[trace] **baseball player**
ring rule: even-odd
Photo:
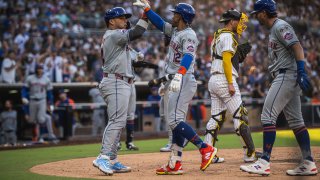
[[[47,104],[49,104],[51,108],[51,112],[53,109],[53,101],[52,84],[48,78],[48,77],[43,74],[43,64],[37,64],[36,67],[36,74],[35,74],[28,76],[26,80],[22,89],[22,103],[26,105],[29,104],[29,106],[30,116],[29,121],[35,125],[34,128],[33,134],[34,136],[32,140],[37,141],[39,137],[39,124],[43,124],[46,120],[46,116]]]
[[[132,103],[130,101],[131,91],[131,85],[133,82],[133,78],[132,65],[128,43],[139,38],[144,33],[148,26],[148,22],[144,19],[140,19],[134,28],[126,29],[128,21],[127,19],[131,17],[131,14],[127,13],[123,7],[116,7],[106,11],[104,18],[107,28],[108,28],[103,37],[101,47],[101,52],[103,63],[103,68],[104,77],[99,85],[99,90],[107,105],[107,111],[109,120],[104,132],[102,140],[102,147],[99,155],[93,162],[94,166],[107,175],[111,175],[118,172],[130,172],[131,168],[124,165],[117,160],[117,144],[120,139],[121,131],[126,125],[128,110],[128,105]]]
[[[134,131],[134,122],[136,107],[136,91],[135,84],[133,83],[129,86],[131,86],[131,93],[128,108],[127,120],[126,125],[126,148],[129,150],[139,150],[139,148],[133,143]],[[141,61],[144,59],[144,55],[140,52],[136,52],[134,49],[130,48],[130,56],[133,64],[136,62]],[[121,148],[121,144],[119,140],[118,146],[118,150],[122,149]],[[127,29],[131,29],[129,23]],[[134,73],[134,69],[133,67],[133,71]]]
[[[12,103],[10,100],[6,100],[5,103],[5,109],[0,115],[0,129],[2,129],[4,134],[5,140],[6,145],[4,146],[9,145],[15,146],[17,142],[16,129],[17,131],[17,111],[15,111],[12,107]]]
[[[211,97],[211,118],[208,122],[206,128],[205,142],[213,145],[214,146],[217,140],[218,131],[221,129],[225,120],[227,109],[233,116],[234,128],[237,135],[239,136],[244,149],[244,155],[243,160],[246,162],[252,162],[256,160],[255,151],[255,147],[251,135],[250,129],[248,125],[247,115],[248,113],[242,102],[240,91],[236,80],[238,77],[237,67],[239,66],[239,63],[232,60],[232,58],[236,52],[238,44],[236,35],[237,33],[239,37],[246,28],[246,22],[248,22],[248,18],[245,13],[241,13],[235,9],[230,9],[223,13],[220,23],[224,23],[225,27],[215,32],[213,40],[211,44],[212,63],[211,70],[211,75],[208,86]],[[223,158],[216,157],[213,162],[224,162]]]
[[[102,132],[105,126],[105,121],[106,119],[105,114],[105,110],[103,109],[94,108],[92,116],[92,136],[97,136],[99,130],[100,130],[100,134],[102,134]],[[93,103],[102,103],[104,104],[105,102],[101,95],[100,96],[100,92],[97,88],[93,88],[89,90],[89,95],[91,98]]]
[[[172,150],[168,163],[162,167],[156,170],[156,174],[162,175],[173,174],[183,174],[182,165],[181,165],[183,145],[185,138],[199,148],[202,159],[200,170],[204,171],[210,164],[217,151],[217,149],[203,142],[193,129],[185,121],[189,103],[196,92],[197,87],[197,83],[193,74],[194,69],[193,68],[196,50],[199,42],[194,31],[190,26],[195,15],[195,10],[191,5],[184,3],[178,3],[172,11],[174,15],[172,20],[172,24],[166,22],[153,11],[151,9],[147,0],[139,0],[133,4],[142,7],[149,20],[156,27],[167,35],[171,36],[171,40],[167,57],[166,74],[175,74],[173,79],[169,81],[165,84],[165,88],[169,90],[165,92],[164,98],[165,110],[167,113],[169,125],[173,133]]]
[[[294,170],[287,170],[287,175],[316,175],[318,171],[311,153],[309,135],[304,123],[301,110],[301,103],[300,98],[301,90],[307,94],[312,92],[312,86],[305,70],[305,59],[303,50],[292,26],[282,19],[277,18],[276,3],[272,0],[257,0],[254,5],[254,11],[250,13],[260,22],[258,23],[269,29],[268,56],[271,60],[268,68],[273,78],[274,78],[265,100],[262,112],[261,119],[263,126],[263,155],[253,164],[240,166],[240,170],[248,172],[263,175],[270,175],[270,160],[272,149],[276,135],[276,121],[280,112],[283,111],[290,127],[294,133],[302,154],[302,162]]]

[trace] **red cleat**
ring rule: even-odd
[[[200,170],[205,171],[207,167],[211,164],[212,160],[216,154],[217,152],[217,148],[210,146],[212,145],[207,144],[207,147],[206,148],[202,148],[199,150],[202,156],[202,160],[200,168]]]
[[[181,161],[177,161],[174,168],[172,168],[174,169],[170,168],[169,164],[165,165],[160,168],[156,170],[156,174],[159,175],[182,175],[183,173],[182,164],[181,166]]]

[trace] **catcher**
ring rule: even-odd
[[[208,88],[211,96],[211,118],[208,122],[206,127],[205,142],[214,146],[217,140],[218,131],[221,129],[225,120],[227,109],[233,116],[234,128],[236,133],[239,137],[243,146],[244,154],[243,160],[246,162],[252,162],[256,160],[255,147],[251,135],[250,129],[248,125],[248,113],[246,109],[243,105],[239,88],[236,79],[238,76],[239,63],[242,63],[251,49],[251,45],[248,43],[238,45],[236,34],[238,34],[239,38],[247,26],[248,18],[245,13],[241,13],[235,9],[230,9],[223,13],[220,23],[224,23],[224,28],[217,30],[214,35],[214,38],[211,44],[212,63],[211,70],[211,77],[208,84]],[[224,162],[224,158],[220,158],[216,156],[212,163]]]

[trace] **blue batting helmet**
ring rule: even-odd
[[[276,14],[276,4],[274,0],[259,0],[255,2],[254,7],[254,11],[253,11],[250,13],[251,15],[257,13],[261,11],[265,11],[271,14]]]
[[[180,3],[176,5],[175,8],[170,10],[171,11],[175,13],[177,13],[181,15],[183,20],[187,23],[190,24],[192,23],[193,19],[195,16],[195,9],[190,5],[186,3]]]
[[[104,17],[105,22],[107,22],[111,19],[119,17],[124,16],[128,19],[129,18],[133,15],[129,13],[126,13],[125,9],[121,7],[114,7],[114,8],[107,10]]]

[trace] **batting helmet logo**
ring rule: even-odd
[[[125,9],[121,7],[114,7],[114,8],[107,10],[104,17],[105,22],[107,22],[111,19],[119,17],[124,16],[128,19],[129,18],[133,15],[129,13],[126,13]]]
[[[176,5],[175,8],[170,10],[172,12],[180,14],[182,17],[183,21],[187,23],[187,24],[191,24],[195,16],[195,9],[190,5],[186,3],[180,3]]]

